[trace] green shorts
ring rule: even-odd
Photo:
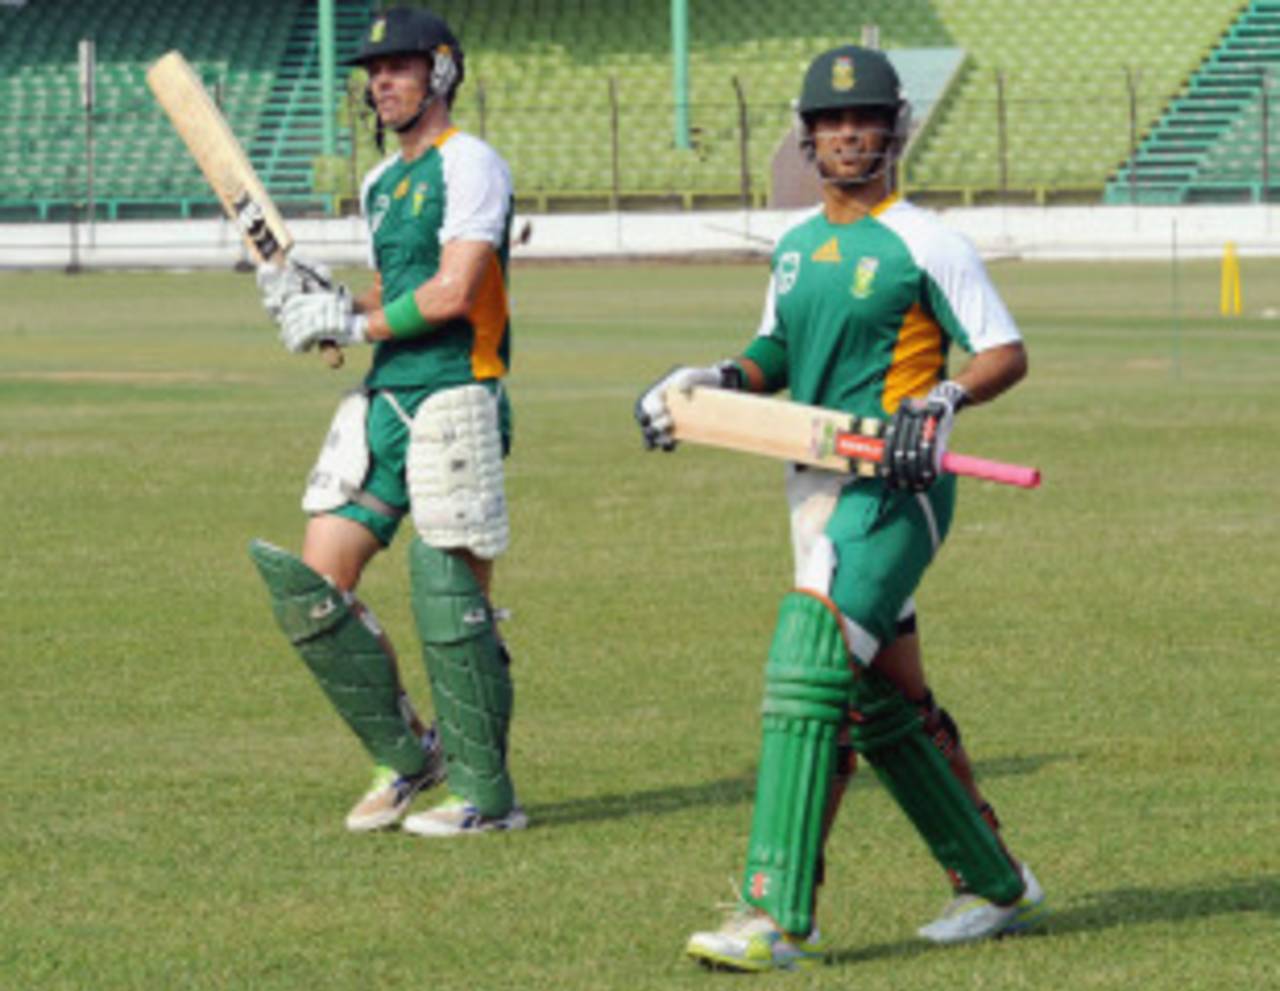
[[[954,512],[956,493],[955,476],[943,475],[926,493],[888,492],[879,481],[861,482],[844,489],[824,530],[835,550],[836,564],[828,594],[841,612],[879,645],[886,645],[894,639],[899,616],[946,537]],[[855,651],[863,661],[871,660],[861,652],[855,642]]]
[[[348,502],[331,513],[352,520],[367,528],[385,546],[390,544],[410,504],[405,467],[410,434],[409,426],[384,393],[391,392],[404,415],[412,419],[420,405],[440,388],[430,387],[418,389],[376,389],[371,396],[366,423],[366,435],[369,451],[369,467],[360,489],[386,506],[389,512],[384,512],[359,503]],[[507,393],[495,379],[484,383],[499,396],[499,426],[504,457],[511,450],[512,416]]]

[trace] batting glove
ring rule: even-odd
[[[884,455],[878,471],[890,488],[920,492],[930,487],[941,472],[941,462],[946,452],[956,413],[970,400],[967,391],[955,381],[945,381],[934,387],[924,400],[905,399],[887,427],[884,439]]]
[[[367,342],[367,320],[365,316],[354,312],[352,295],[344,286],[332,291],[310,293],[292,296],[285,301],[280,320],[280,338],[287,350],[296,353],[304,352],[322,342],[331,342],[341,347]]]
[[[634,415],[640,427],[645,445],[648,450],[660,449],[668,452],[675,449],[676,443],[673,434],[674,424],[664,396],[672,388],[687,394],[696,386],[715,388],[739,389],[743,387],[742,372],[731,362],[723,362],[715,366],[703,367],[682,366],[673,369],[647,389],[638,399],[634,408]]]
[[[292,252],[284,265],[262,263],[257,266],[256,279],[264,307],[273,321],[278,323],[285,303],[291,296],[333,289],[332,273],[329,268],[321,263],[308,260]]]

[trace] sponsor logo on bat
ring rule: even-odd
[[[279,244],[269,228],[264,208],[246,192],[236,198],[233,205],[236,223],[242,234],[253,243],[260,256],[265,260],[270,260],[279,250]]]

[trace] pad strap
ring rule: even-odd
[[[401,690],[393,663],[375,634],[356,613],[346,595],[294,555],[263,540],[253,540],[248,550],[270,594],[273,611],[280,627],[318,681],[331,703],[376,763],[393,768],[401,775],[418,774],[426,766],[423,750],[405,720],[401,703]]]
[[[752,827],[742,898],[764,911],[789,933],[808,935],[812,927],[814,890],[819,878],[824,814],[839,761],[837,741],[845,717],[852,671],[836,608],[827,600],[809,592],[793,592],[783,599],[765,673],[766,688],[763,709],[763,736]]]
[[[991,827],[986,823],[939,750],[923,730],[920,711],[874,668],[860,669],[853,684],[851,739],[857,751],[865,756],[888,791],[910,819],[938,862],[969,890],[1000,904],[1012,903],[1023,893],[1023,880]]]
[[[513,707],[513,687],[504,652],[497,637],[493,611],[473,573],[461,557],[428,545],[416,535],[409,549],[410,578],[413,612],[417,623],[452,790],[472,804],[485,816],[505,816],[515,804],[514,791],[506,765],[508,730]]]

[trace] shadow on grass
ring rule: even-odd
[[[541,828],[643,815],[664,815],[694,807],[731,806],[749,802],[754,795],[755,771],[745,771],[740,774],[697,785],[656,789],[636,792],[607,794],[528,806],[529,817]]]
[[[696,807],[728,806],[749,803],[754,796],[755,770],[749,769],[739,774],[700,784],[626,793],[605,794],[529,806],[528,812],[541,828],[643,815],[664,815]],[[980,779],[1036,773],[1045,766],[1073,759],[1072,754],[1043,754],[1000,758],[976,764],[976,773]],[[863,772],[854,777],[853,788],[874,787],[875,775]]]
[[[1040,927],[1017,940],[1038,939],[1061,935],[1160,922],[1178,922],[1237,913],[1260,912],[1280,917],[1280,874],[1263,877],[1192,884],[1170,887],[1130,887],[1087,893],[1075,904],[1054,911]],[[831,963],[839,965],[860,963],[889,958],[908,958],[944,949],[916,938],[837,951],[830,955]]]

